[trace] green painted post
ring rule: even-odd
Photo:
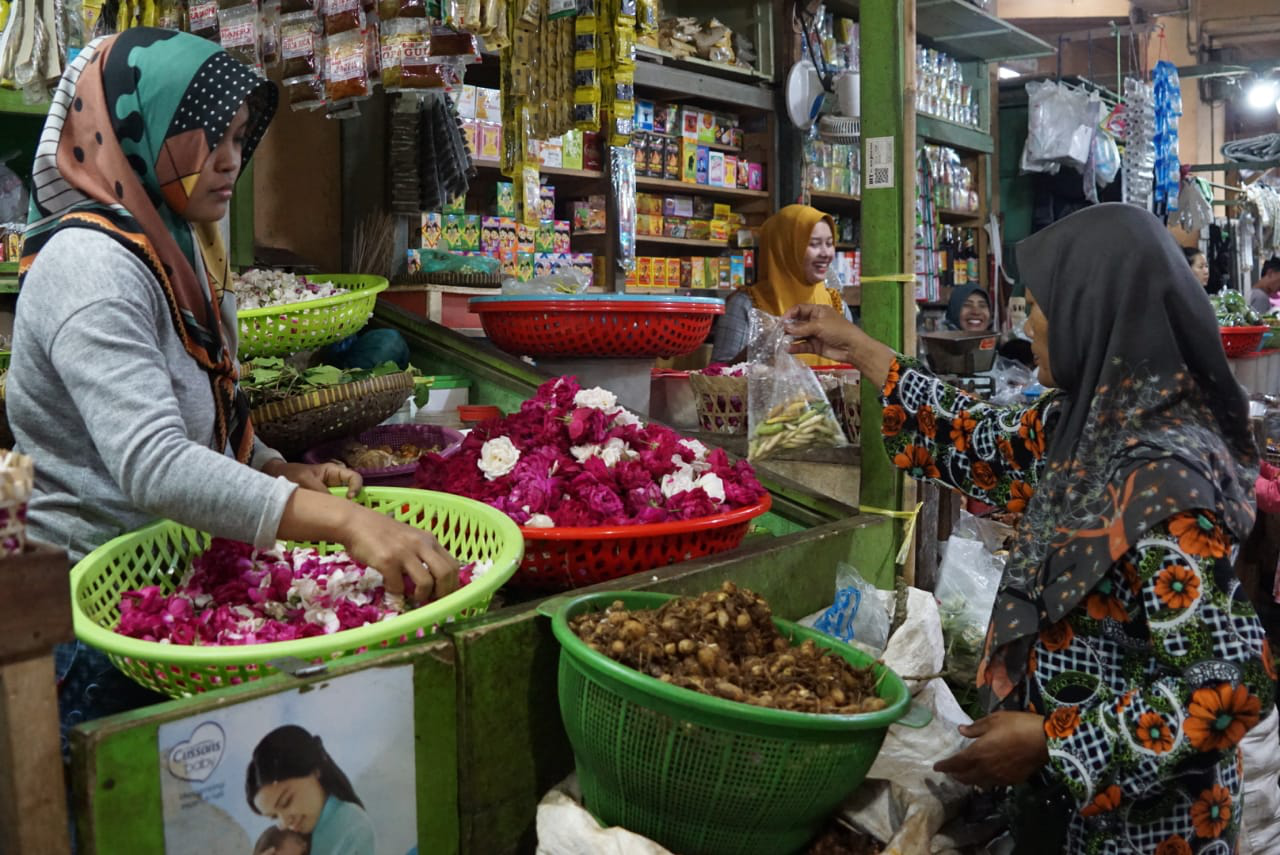
[[[912,303],[914,283],[865,281],[877,277],[892,277],[914,269],[914,258],[908,254],[907,241],[914,236],[906,228],[907,221],[914,221],[915,145],[912,69],[907,66],[908,43],[915,43],[907,22],[914,20],[912,0],[861,0],[862,63],[861,83],[863,164],[862,217],[862,313],[864,330],[900,352],[914,350],[913,314],[906,314]],[[904,479],[888,458],[880,441],[881,417],[878,389],[862,384],[864,445],[861,450],[861,505],[894,510],[902,508],[905,500]],[[859,569],[881,587],[892,587],[894,560],[904,525],[900,522],[868,533],[866,560],[873,565]],[[887,151],[886,139],[891,140],[892,164],[886,163],[882,157],[872,158],[873,149]]]
[[[243,268],[252,267],[255,261],[254,244],[254,165],[251,160],[238,180],[231,204],[230,217],[230,264],[234,267]]]

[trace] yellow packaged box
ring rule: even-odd
[[[681,259],[677,257],[666,258],[666,276],[668,287],[673,289],[681,287],[682,275],[682,266]]]
[[[730,227],[728,221],[717,219],[712,219],[709,224],[709,232],[708,239],[715,241],[727,241],[729,235]]]
[[[579,170],[583,169],[583,141],[582,132],[575,130],[567,131],[561,138],[562,160],[562,168]]]

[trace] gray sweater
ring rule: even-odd
[[[30,537],[66,549],[73,562],[111,538],[158,518],[168,518],[203,531],[267,547],[274,543],[277,527],[295,484],[255,471],[279,455],[258,441],[251,469],[213,445],[215,409],[209,376],[184,349],[176,331],[161,287],[140,260],[110,237],[87,229],[68,229],[52,238],[31,268],[18,301],[6,393],[7,415],[20,451],[33,457],[37,476],[28,516]],[[234,296],[223,301],[224,328],[236,335]]]

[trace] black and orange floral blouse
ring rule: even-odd
[[[1272,709],[1276,671],[1261,627],[1232,571],[1235,540],[1208,512],[1177,513],[1154,528],[1119,561],[1071,615],[1042,631],[1032,649],[1026,688],[1027,706],[1044,715],[1051,775],[1066,785],[1078,804],[1068,830],[1069,853],[1150,853],[1156,855],[1233,852],[1241,815],[1241,768],[1237,747],[1245,733]],[[1047,429],[1052,430],[1055,400],[1050,395],[1027,407],[995,407],[941,382],[913,361],[899,357],[883,390],[885,447],[894,464],[916,478],[934,479],[990,504],[1016,511],[1024,509],[1044,468]]]

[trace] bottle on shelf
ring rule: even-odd
[[[967,234],[964,252],[964,256],[966,265],[966,277],[968,282],[975,284],[980,284],[979,264],[979,260],[976,248],[976,243],[975,230],[969,229]]]
[[[967,263],[963,255],[963,242],[957,231],[952,239],[951,247],[952,271],[952,287],[959,287],[968,284],[968,270]]]

